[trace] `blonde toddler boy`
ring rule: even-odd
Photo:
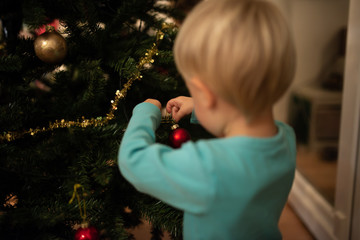
[[[278,223],[283,208],[286,202],[294,177],[296,153],[295,137],[292,129],[287,125],[274,119],[272,109],[274,104],[284,93],[291,83],[294,72],[294,48],[290,32],[283,17],[277,8],[266,0],[207,0],[200,3],[191,11],[181,27],[174,46],[175,62],[186,83],[192,98],[180,97],[170,100],[165,107],[177,121],[193,111],[201,125],[218,138],[185,143],[177,150],[155,142],[155,132],[161,121],[161,103],[154,99],[149,99],[135,107],[120,147],[118,160],[120,169],[124,177],[140,191],[148,194],[184,211],[184,220],[183,229],[184,239],[252,239],[281,239]]]

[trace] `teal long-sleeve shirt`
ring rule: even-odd
[[[134,108],[132,116],[121,143],[118,160],[121,173],[138,191],[148,194],[174,207],[184,211],[183,235],[185,239],[227,240],[240,239],[281,239],[281,234],[278,228],[278,222],[288,196],[294,177],[296,153],[295,136],[290,126],[277,121],[278,134],[269,138],[262,138],[238,137],[211,139],[184,143],[180,149],[174,149],[155,142],[155,132],[161,121],[161,112],[156,106],[149,103],[141,103]]]

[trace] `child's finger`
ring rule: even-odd
[[[172,109],[175,107],[178,107],[177,101],[174,99],[172,99],[168,101],[166,107],[166,109],[168,113],[172,113]]]
[[[172,112],[172,108],[173,104],[172,105],[172,100],[169,100],[166,105],[166,110],[169,114],[170,113]]]
[[[171,112],[173,116],[177,114],[178,113],[180,109],[179,108],[174,106],[174,108],[173,106]]]
[[[186,112],[184,112],[184,110],[180,108],[174,107],[172,112],[172,116],[175,121],[176,122],[180,121],[186,114]]]

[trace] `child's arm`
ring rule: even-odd
[[[172,114],[173,119],[177,122],[182,118],[187,115],[191,114],[194,108],[194,105],[193,100],[191,97],[179,96],[179,97],[169,100],[166,106],[166,108],[167,112]]]
[[[120,146],[118,161],[121,173],[135,188],[141,192],[146,193],[163,201],[177,208],[198,214],[208,208],[213,196],[214,191],[213,181],[211,173],[211,161],[208,161],[208,157],[201,148],[197,147],[191,142],[184,143],[181,148],[175,150],[165,145],[155,143],[155,130],[159,126],[161,119],[161,112],[157,101],[149,100],[136,106],[133,111],[133,115],[126,130]]]

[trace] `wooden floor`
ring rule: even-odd
[[[336,177],[337,167],[336,154],[330,158],[323,155],[318,152],[312,151],[303,146],[298,146],[297,151],[298,151],[297,160],[297,168],[302,175],[309,181],[330,204],[334,204],[335,198]]]
[[[280,231],[281,231],[283,236],[283,240],[314,240],[313,236],[309,232],[294,212],[289,204],[287,204],[282,214],[279,224]],[[146,222],[140,226],[129,231],[133,233],[136,240],[151,240],[150,229],[150,225]],[[170,238],[166,233],[162,240],[170,240]]]

